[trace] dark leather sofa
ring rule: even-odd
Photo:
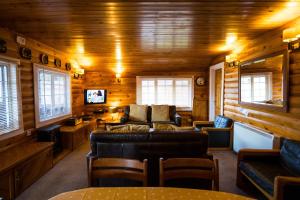
[[[147,111],[147,122],[137,121],[130,121],[129,117],[130,111],[130,106],[125,106],[124,109],[124,115],[121,119],[120,121],[122,124],[126,124],[126,123],[144,125],[150,125],[148,126],[152,127],[152,120],[151,122],[152,116],[152,110],[151,106],[148,106]],[[181,126],[181,123],[182,119],[180,115],[176,112],[176,106],[169,106],[170,122],[158,122],[161,123],[167,123],[177,125],[177,126]]]
[[[148,186],[159,186],[159,158],[186,157],[207,157],[212,158],[212,156],[207,155],[207,135],[202,134],[198,131],[178,131],[174,132],[166,131],[151,131],[147,133],[136,132],[130,133],[124,133],[120,134],[116,133],[110,133],[106,131],[95,131],[90,134],[91,151],[87,156],[87,160],[91,157],[109,157],[128,158],[141,160],[148,159]],[[106,185],[101,183],[96,186],[112,186],[113,184]],[[128,182],[123,186],[133,186],[127,184]]]
[[[233,120],[227,117],[220,115],[218,115],[215,119],[215,121],[194,121],[193,124],[194,127],[199,129],[207,134],[208,134],[208,147],[211,148],[227,148],[231,149],[232,147],[232,143],[233,139],[232,134],[232,130]]]
[[[287,200],[300,199],[300,142],[286,139],[284,139],[282,146],[280,150],[266,150],[244,149],[240,150],[238,154],[237,183],[238,187],[244,188],[249,181],[263,193],[268,199],[281,200]]]

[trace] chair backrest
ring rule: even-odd
[[[88,177],[89,181],[89,186],[93,186],[93,184],[97,179],[102,178],[122,178],[129,179],[137,181],[141,181],[143,184],[143,186],[147,186],[147,171],[148,163],[147,159],[143,160],[143,162],[139,161],[139,160],[120,158],[91,158],[89,161],[89,167],[88,171],[89,171]]]
[[[282,165],[295,175],[298,176],[300,176],[300,141],[297,141],[288,139],[284,139],[283,142],[283,144],[280,151],[280,158]]]
[[[215,119],[214,123],[214,127],[217,128],[230,128],[232,126],[233,122],[233,120],[229,118],[224,116],[218,115]]]
[[[218,191],[219,189],[219,179],[218,160],[212,160],[204,158],[173,158],[165,160],[162,158],[160,158],[160,185],[161,187],[165,185],[165,181],[172,180],[187,178],[192,179],[200,179],[209,180],[213,183],[211,189]]]

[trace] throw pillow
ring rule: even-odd
[[[152,122],[165,122],[170,121],[169,106],[167,105],[152,105]]]
[[[130,124],[130,128],[132,132],[149,132],[150,128],[150,126],[148,125],[140,125]]]
[[[154,130],[168,131],[172,131],[176,130],[175,128],[176,126],[171,124],[159,123],[153,123],[153,126]]]
[[[106,128],[106,130],[112,133],[129,133],[131,132],[130,127],[129,125],[119,125],[115,126],[107,125]]]
[[[147,107],[146,105],[142,105],[130,104],[130,107],[129,120],[134,121],[138,121],[147,122]]]

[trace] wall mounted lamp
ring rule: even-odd
[[[121,73],[116,73],[115,76],[118,83],[122,82],[121,81]]]
[[[76,69],[76,70],[74,74],[74,78],[76,79],[83,78],[84,73],[84,69],[83,69],[79,68],[81,69]]]
[[[239,62],[237,58],[237,54],[233,54],[235,53],[228,55],[225,57],[225,61],[227,64],[227,66],[232,67],[238,67],[240,62]]]
[[[282,34],[283,41],[284,43],[288,43],[288,49],[293,51],[294,50],[299,50],[300,48],[300,26],[298,27],[294,27],[283,30],[283,36]]]

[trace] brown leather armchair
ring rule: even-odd
[[[237,171],[237,180],[236,184],[241,188],[245,188],[245,184],[250,182],[264,194],[268,199],[277,200],[288,200],[299,199],[300,193],[300,142],[285,139],[282,146],[280,150],[266,150],[248,149],[244,149],[240,150],[238,154]]]

